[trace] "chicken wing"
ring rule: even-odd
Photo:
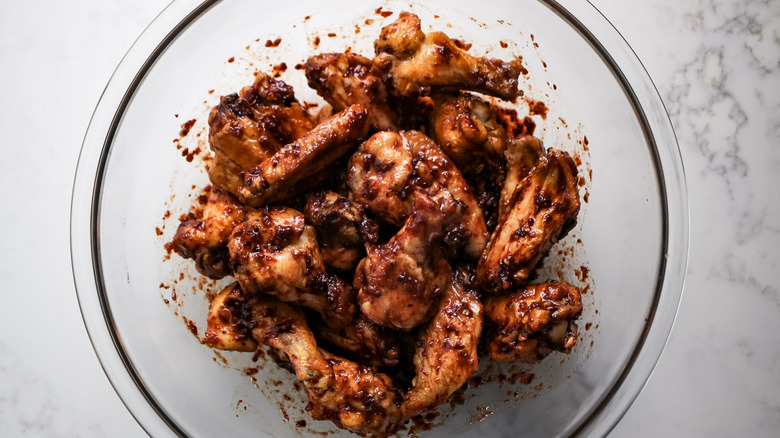
[[[396,226],[402,226],[411,213],[414,193],[423,190],[434,196],[437,192],[446,191],[456,200],[456,212],[446,220],[445,226],[453,240],[463,244],[466,254],[475,259],[479,257],[486,245],[488,236],[484,216],[471,190],[458,169],[441,149],[428,137],[418,131],[403,131],[399,133],[385,131],[377,133],[363,143],[350,160],[347,182],[356,200],[377,216]]]
[[[527,286],[512,294],[503,296],[492,296],[485,301],[485,311],[488,318],[497,326],[495,336],[489,341],[489,351],[492,359],[503,362],[512,361],[527,363],[534,363],[544,358],[552,351],[570,352],[577,339],[577,326],[575,321],[583,311],[580,292],[574,287],[565,283],[550,282]]]
[[[367,106],[369,114],[369,123],[374,130],[397,130],[415,126],[420,119],[420,115],[415,105],[408,99],[400,98],[389,94],[379,75],[374,72],[372,60],[352,52],[343,53],[323,53],[308,58],[305,64],[305,72],[309,85],[337,111],[341,111],[351,105],[360,104]]]
[[[251,206],[258,206],[281,201],[312,187],[327,178],[328,172],[323,171],[364,139],[369,129],[367,108],[362,105],[353,105],[327,119],[301,138],[281,148],[272,156],[247,171],[244,176],[244,185],[239,189],[240,199]]]
[[[256,351],[257,343],[252,337],[251,331],[253,327],[251,310],[248,296],[243,292],[238,283],[234,282],[226,287],[216,296],[211,300],[207,320],[207,328],[203,342],[210,347],[223,350],[246,351]]]
[[[388,328],[377,325],[363,315],[359,315],[353,324],[341,327],[330,327],[326,324],[315,324],[317,340],[322,340],[326,346],[330,346],[348,353],[347,357],[353,358],[362,363],[374,366],[396,366],[399,362],[400,350],[399,343],[396,337],[396,332]]]
[[[484,315],[479,293],[476,287],[476,276],[472,268],[463,266],[455,270],[451,285],[444,294],[435,315],[419,338],[414,358],[416,373],[411,389],[405,394],[401,408],[403,418],[410,418],[435,408],[442,403],[455,391],[463,385],[478,368],[477,349],[482,331]]]
[[[567,153],[554,149],[549,149],[529,175],[522,180],[510,199],[511,208],[499,219],[499,225],[493,233],[489,243],[478,263],[477,271],[480,284],[484,289],[498,293],[518,287],[521,281],[525,280],[538,261],[558,239],[565,235],[575,223],[580,204],[577,182],[577,169],[575,163]]]
[[[363,207],[344,196],[332,191],[325,191],[312,194],[308,197],[304,212],[306,222],[314,226],[318,233],[318,239],[323,260],[326,267],[344,271],[353,270],[365,253],[364,248],[364,242],[375,243],[377,239],[378,225],[366,215]]]
[[[183,257],[195,260],[197,271],[215,280],[231,274],[227,244],[234,227],[244,220],[244,208],[232,195],[215,186],[211,186],[206,189],[205,201],[202,206],[198,206],[187,218],[180,223],[172,242],[174,250]]]
[[[331,420],[338,426],[356,433],[384,437],[394,432],[399,423],[400,411],[396,403],[393,385],[389,377],[372,369],[333,355],[319,349],[302,313],[286,304],[271,297],[261,296],[252,300],[253,324],[252,334],[257,341],[277,349],[286,355],[292,364],[296,375],[302,383],[310,402],[306,409],[313,418],[319,420]]]
[[[354,290],[339,278],[326,272],[316,239],[316,232],[314,228],[304,223],[304,216],[299,212],[287,207],[273,207],[251,210],[246,213],[246,220],[233,231],[228,244],[234,275],[245,292],[252,293],[263,293],[272,295],[284,301],[314,309],[326,317],[326,321],[336,324],[349,324],[355,315]]]
[[[295,99],[292,87],[263,73],[256,73],[254,85],[242,89],[240,93],[222,97],[219,104],[212,109],[209,118],[209,144],[214,153],[214,158],[210,164],[209,175],[212,183],[238,196],[238,189],[243,183],[241,173],[259,164],[274,154],[283,146],[296,140],[312,129],[313,123],[309,114]]]
[[[505,151],[506,169],[504,184],[501,190],[499,210],[499,217],[510,208],[510,201],[515,190],[520,183],[532,170],[539,160],[544,154],[544,148],[540,139],[530,135],[526,135],[517,138],[513,137],[509,139],[507,147]]]
[[[474,91],[498,97],[507,100],[513,100],[519,95],[518,78],[523,67],[519,59],[508,62],[498,60],[471,56],[442,32],[422,33],[420,20],[414,13],[402,12],[396,21],[382,29],[379,38],[374,42],[375,54],[374,65],[388,80],[391,91],[402,96],[417,96],[428,95],[435,90],[446,90],[457,91],[463,89]]]
[[[422,191],[415,192],[413,212],[401,230],[384,245],[367,245],[367,256],[358,265],[354,281],[355,287],[358,291],[358,304],[363,314],[376,324],[409,331],[428,320],[434,311],[437,296],[449,287],[451,272],[450,266],[442,254],[441,244],[445,236],[445,219],[455,209],[451,196],[449,201],[433,199]]]
[[[431,127],[432,137],[441,148],[452,160],[463,173],[469,173],[481,167],[488,166],[494,169],[500,168],[504,160],[504,152],[507,141],[507,134],[505,128],[497,120],[490,105],[478,97],[464,92],[456,95],[440,94],[434,96],[435,105],[431,118]]]

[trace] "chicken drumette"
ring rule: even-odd
[[[498,122],[490,104],[474,95],[463,93],[457,95],[441,94],[434,96],[435,107],[431,117],[431,130],[433,138],[441,148],[452,160],[462,172],[467,173],[486,166],[495,169],[500,168],[504,160],[504,151],[506,147],[507,137],[506,129]]]
[[[296,101],[292,87],[263,73],[256,73],[254,85],[241,89],[240,93],[222,97],[219,104],[212,109],[209,118],[209,143],[214,153],[214,158],[210,164],[209,176],[212,183],[238,196],[238,189],[244,183],[240,173],[259,164],[274,154],[285,145],[295,141],[313,128],[313,122],[307,111]]]
[[[308,197],[304,212],[306,222],[316,227],[321,252],[325,266],[342,271],[348,271],[354,268],[365,253],[364,248],[364,243],[376,243],[378,229],[378,225],[366,215],[361,205],[333,191],[325,191],[312,194]]]
[[[317,338],[323,341],[325,345],[347,352],[349,357],[353,357],[361,363],[368,364],[372,366],[386,366],[390,367],[398,365],[400,356],[400,349],[398,340],[393,330],[377,325],[363,315],[359,315],[353,324],[341,327],[330,327],[326,324],[315,324]]]
[[[172,242],[174,250],[183,257],[195,260],[197,270],[202,274],[211,278],[218,279],[231,274],[227,244],[231,234],[236,225],[244,220],[244,207],[230,194],[215,186],[211,186],[206,189],[206,195],[200,198],[203,202],[202,206],[197,207],[179,226]]]
[[[273,155],[246,172],[244,176],[244,184],[239,190],[241,200],[250,206],[259,206],[281,201],[312,187],[323,181],[329,175],[324,170],[364,139],[369,129],[367,108],[362,105],[353,105],[325,120],[308,133],[291,143],[284,146]]]
[[[330,420],[340,427],[360,434],[384,437],[394,432],[400,421],[400,410],[396,403],[393,385],[389,377],[370,368],[333,355],[318,348],[312,332],[307,325],[303,313],[284,303],[269,296],[258,296],[252,300],[253,327],[252,334],[257,341],[277,349],[288,357],[298,378],[302,382],[310,403],[306,409],[313,418],[319,420]]]
[[[428,320],[434,311],[437,296],[449,287],[451,271],[449,264],[442,254],[442,242],[445,236],[445,221],[454,209],[453,199],[433,199],[422,191],[414,193],[414,209],[402,229],[384,245],[367,245],[367,255],[357,267],[354,283],[358,293],[358,302],[361,312],[372,321],[380,325],[409,331]],[[446,198],[447,192],[442,190],[442,198]]]
[[[455,244],[462,244],[467,255],[475,259],[480,256],[487,242],[487,229],[483,213],[461,173],[443,151],[428,137],[418,131],[403,131],[399,133],[385,131],[377,133],[363,143],[350,160],[348,182],[355,199],[378,217],[396,226],[401,226],[412,213],[412,203],[416,192],[425,191],[442,200],[450,196],[456,200],[456,211],[445,220],[445,228],[449,234],[448,240]],[[437,192],[447,192],[449,196],[437,196]]]
[[[233,231],[228,245],[231,263],[236,278],[245,292],[270,294],[284,301],[301,305],[319,311],[330,324],[343,325],[351,323],[355,313],[354,290],[337,276],[326,273],[314,228],[305,224],[303,214],[288,207],[271,207],[247,211],[244,222]]]
[[[396,21],[382,29],[379,38],[374,42],[375,54],[374,65],[388,80],[391,91],[402,96],[416,96],[429,95],[436,90],[451,90],[456,91],[464,89],[495,96],[507,100],[513,100],[519,95],[518,78],[523,68],[519,58],[506,63],[500,60],[476,57],[470,55],[442,32],[422,33],[420,20],[416,15],[408,12],[402,12]]]
[[[495,334],[489,341],[489,352],[492,359],[503,362],[512,361],[527,363],[537,362],[553,351],[570,352],[577,339],[577,326],[574,320],[583,312],[580,292],[574,287],[565,283],[549,282],[540,284],[530,285],[512,294],[487,298],[485,305],[485,311],[489,320],[496,325]]]
[[[511,208],[500,217],[498,226],[492,235],[489,243],[478,263],[477,270],[480,284],[484,289],[498,293],[516,288],[530,273],[538,261],[556,241],[568,232],[575,223],[580,204],[577,182],[577,169],[573,160],[567,153],[551,148],[539,161],[530,174],[522,180],[511,196],[509,204]]]
[[[455,391],[463,385],[478,368],[478,360],[477,349],[483,326],[483,308],[476,286],[476,276],[471,267],[457,267],[454,272],[451,285],[444,294],[434,317],[422,332],[417,344],[414,359],[416,374],[411,388],[404,397],[401,409],[403,418],[409,418],[434,409],[442,403]]]

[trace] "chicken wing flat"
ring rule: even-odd
[[[484,317],[482,304],[476,286],[476,277],[472,268],[461,267],[455,270],[450,288],[445,292],[434,316],[418,340],[414,360],[416,375],[412,383],[412,388],[405,395],[401,406],[402,418],[410,418],[434,409],[441,404],[455,391],[463,385],[478,368],[478,360],[477,349],[482,331]]]
[[[377,133],[362,144],[350,160],[347,182],[356,200],[378,217],[396,226],[401,226],[412,213],[412,205],[415,192],[424,191],[434,195],[444,190],[456,200],[457,210],[447,221],[445,227],[458,240],[462,241],[466,254],[475,259],[480,256],[487,243],[488,236],[484,216],[470,188],[457,168],[442,150],[428,137],[417,131],[403,131],[399,133],[386,131]]]
[[[441,252],[441,244],[445,236],[445,219],[454,209],[453,203],[433,199],[423,192],[415,192],[413,212],[401,230],[384,245],[367,245],[367,256],[358,265],[354,281],[355,287],[358,291],[358,304],[363,314],[376,324],[409,331],[428,320],[434,311],[437,296],[449,287],[451,268]]]
[[[233,230],[228,247],[235,277],[245,292],[270,294],[284,301],[310,308],[324,315],[327,321],[336,324],[349,324],[355,315],[354,290],[339,278],[326,272],[316,239],[316,232],[313,227],[304,224],[304,214],[287,207],[274,207],[250,210],[246,214],[246,221]]]
[[[512,361],[526,363],[533,363],[542,359],[553,351],[570,352],[577,339],[577,326],[575,321],[582,311],[581,293],[574,287],[565,283],[549,282],[527,286],[512,294],[501,296],[491,296],[485,302],[485,311],[488,318],[497,326],[495,336],[489,341],[489,352],[492,359],[502,362]]]
[[[244,207],[230,194],[215,186],[211,186],[206,189],[205,203],[189,215],[187,219],[181,222],[173,239],[173,249],[183,257],[195,260],[196,269],[202,274],[215,280],[231,274],[227,244],[233,229],[244,220]]]
[[[353,105],[325,120],[308,133],[292,143],[285,145],[272,156],[247,171],[244,176],[244,184],[239,190],[241,200],[250,206],[260,206],[281,201],[312,187],[327,178],[329,172],[324,172],[332,163],[356,146],[366,137],[369,128],[367,107],[360,105]]]
[[[388,80],[391,91],[402,96],[415,96],[430,95],[432,91],[439,90],[457,91],[462,89],[479,92],[512,101],[519,95],[518,78],[523,67],[519,59],[508,62],[498,60],[471,56],[442,32],[422,33],[420,20],[414,13],[402,12],[396,21],[383,28],[378,39],[374,42],[375,54],[374,65]]]
[[[575,163],[567,153],[551,148],[528,176],[521,181],[510,199],[511,209],[500,218],[498,227],[494,230],[489,243],[478,263],[477,270],[481,288],[498,293],[516,288],[530,273],[538,261],[558,239],[565,235],[575,223],[580,204],[577,182],[577,169]]]
[[[210,303],[207,321],[207,328],[203,342],[210,347],[223,350],[244,351],[256,351],[257,343],[251,335],[252,321],[249,297],[243,292],[238,283],[234,282],[222,290]]]
[[[510,138],[505,151],[506,169],[504,184],[501,191],[499,210],[499,217],[511,207],[510,203],[515,190],[522,180],[531,173],[532,170],[544,154],[544,148],[540,139],[530,135],[527,135],[515,138]]]
[[[407,126],[414,126],[420,117],[414,105],[405,99],[390,95],[379,75],[374,72],[372,60],[355,53],[347,52],[345,53],[326,53],[315,55],[307,59],[304,67],[309,86],[328,102],[336,112],[355,104],[361,104],[367,107],[369,114],[369,123],[374,130],[400,130]]]
[[[378,225],[366,215],[361,205],[333,191],[323,191],[309,195],[304,211],[306,222],[314,226],[318,233],[318,239],[323,260],[326,267],[344,271],[354,270],[359,260],[365,255],[364,242],[375,243],[377,239]]]
[[[433,99],[435,104],[431,119],[431,130],[434,140],[451,159],[463,173],[468,173],[485,165],[497,170],[502,165],[507,141],[507,134],[505,128],[498,122],[490,104],[476,96],[465,93],[461,93],[456,95],[444,94],[435,95]]]
[[[310,402],[306,409],[313,418],[319,420],[330,420],[340,427],[360,434],[384,437],[394,432],[399,423],[400,411],[396,403],[393,385],[389,377],[370,368],[333,355],[319,349],[304,316],[301,312],[274,298],[261,296],[252,300],[253,324],[252,334],[257,341],[277,349],[288,357],[298,378],[302,383]]]
[[[222,97],[219,104],[213,108],[209,116],[209,144],[214,153],[214,158],[210,164],[209,175],[212,183],[238,196],[238,189],[243,183],[241,173],[259,164],[274,154],[285,145],[296,140],[311,130],[314,125],[308,112],[296,101],[292,87],[263,73],[256,73],[254,85],[242,89],[240,93]]]

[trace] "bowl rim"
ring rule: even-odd
[[[173,40],[196,19],[221,0],[173,0],[146,28],[123,57],[107,84],[93,113],[82,144],[73,184],[70,224],[71,263],[77,297],[85,326],[94,350],[106,375],[117,394],[136,421],[150,436],[188,436],[166,413],[144,386],[113,327],[113,321],[102,278],[99,240],[101,187],[111,144],[121,119],[135,91],[155,61]],[[646,137],[656,169],[661,198],[663,226],[660,264],[654,299],[643,332],[617,381],[570,435],[606,436],[626,413],[647,382],[659,359],[673,327],[684,287],[689,245],[689,219],[685,173],[679,148],[672,124],[660,95],[641,61],[620,33],[593,4],[576,0],[539,0],[573,27],[610,68],[633,105]],[[678,190],[667,190],[676,185]]]

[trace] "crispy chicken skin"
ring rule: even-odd
[[[238,196],[238,189],[243,183],[240,173],[259,164],[274,154],[281,148],[306,134],[314,125],[308,112],[296,101],[292,87],[261,72],[255,75],[254,85],[242,89],[240,93],[221,97],[219,104],[212,109],[209,118],[209,144],[215,155],[208,172],[212,183]]]
[[[361,205],[333,191],[323,191],[309,195],[304,211],[306,222],[314,226],[318,233],[318,239],[323,260],[326,267],[343,271],[354,270],[359,260],[365,255],[364,242],[375,243],[377,239],[378,225],[366,215]]]
[[[251,334],[252,322],[249,298],[241,289],[238,283],[234,281],[213,298],[210,304],[207,320],[207,327],[204,339],[204,344],[217,349],[249,352],[257,350],[257,342],[253,339]]]
[[[513,100],[519,95],[518,78],[522,69],[521,62],[517,59],[506,63],[500,60],[476,57],[470,55],[442,32],[433,32],[426,34],[422,32],[420,19],[412,13],[402,12],[396,21],[383,28],[378,39],[374,43],[375,52],[374,65],[383,74],[390,86],[391,91],[402,96],[418,96],[429,95],[436,90],[446,90],[457,91],[463,89],[482,93],[508,100]]]
[[[350,353],[357,361],[374,366],[385,366],[392,367],[398,365],[400,352],[399,344],[394,331],[385,327],[380,326],[372,322],[363,315],[359,315],[353,324],[341,327],[330,327],[325,324],[316,324],[316,335],[318,339],[323,341],[326,346],[331,346]]]
[[[372,60],[352,52],[343,53],[323,53],[308,58],[304,66],[308,83],[336,112],[355,104],[361,104],[367,107],[369,114],[369,123],[374,130],[398,130],[408,125],[413,125],[417,115],[411,104],[389,94],[380,76],[374,72]]]
[[[284,303],[269,296],[260,296],[252,300],[253,325],[252,334],[257,341],[277,349],[286,355],[292,364],[296,375],[302,383],[310,402],[306,409],[313,418],[319,420],[331,420],[338,426],[356,433],[384,437],[394,432],[399,423],[400,411],[396,403],[393,385],[389,377],[370,368],[333,355],[318,348],[312,332],[307,325],[303,313]]]
[[[445,153],[428,137],[417,131],[403,131],[399,133],[384,131],[375,134],[362,144],[350,160],[347,182],[355,199],[378,217],[396,226],[401,226],[411,214],[414,193],[424,190],[435,197],[437,192],[448,192],[456,201],[456,211],[445,224],[453,239],[461,242],[467,255],[475,259],[480,256],[487,243],[488,236],[484,216],[470,188],[457,168]]]
[[[196,269],[202,274],[215,280],[231,274],[227,245],[231,232],[244,218],[244,207],[230,194],[215,186],[211,186],[206,189],[205,204],[190,214],[187,219],[181,222],[173,239],[173,249],[183,257],[195,260]]]
[[[483,308],[476,285],[476,276],[471,267],[459,267],[454,271],[451,285],[444,294],[433,319],[422,332],[417,344],[414,360],[416,375],[412,383],[412,388],[405,394],[401,408],[403,418],[410,418],[436,408],[465,383],[478,367],[477,349],[482,331],[484,317]]]
[[[519,184],[532,170],[539,160],[544,154],[544,148],[540,139],[530,135],[510,138],[505,152],[506,166],[506,171],[505,178],[500,197],[499,213],[499,217],[511,207],[510,203],[512,195]]]
[[[270,294],[284,301],[310,308],[322,314],[329,323],[344,325],[351,322],[355,314],[354,291],[338,277],[327,273],[319,249],[314,228],[305,224],[303,214],[289,207],[272,207],[251,210],[246,213],[246,221],[235,228],[228,244],[234,275],[245,292]]]
[[[544,358],[552,351],[570,352],[577,339],[577,326],[574,320],[583,312],[580,292],[574,287],[565,283],[549,282],[527,286],[509,295],[489,297],[485,302],[485,311],[488,319],[496,325],[495,336],[489,341],[489,352],[492,359],[502,362],[512,361],[526,363],[534,363]]]
[[[325,120],[304,136],[280,149],[272,156],[247,171],[244,176],[244,185],[239,189],[240,199],[247,204],[253,206],[260,206],[285,200],[323,181],[329,175],[324,170],[362,141],[368,133],[368,109],[363,105],[353,105]]]
[[[445,221],[454,209],[454,203],[450,196],[450,201],[434,199],[421,191],[415,192],[413,212],[401,230],[384,245],[367,245],[367,255],[357,267],[354,284],[358,292],[358,305],[363,314],[376,324],[403,330],[411,330],[428,320],[434,311],[437,296],[449,287],[451,272],[450,266],[442,253],[442,242],[445,236]]]
[[[452,160],[462,172],[468,173],[482,166],[488,166],[494,169],[498,169],[504,161],[504,152],[507,141],[507,134],[505,128],[498,122],[490,104],[476,96],[464,93],[454,95],[446,94],[438,94],[433,97],[435,104],[430,123],[433,138],[441,148]]]
[[[550,148],[529,175],[523,179],[515,190],[510,200],[511,208],[500,217],[498,226],[492,235],[489,243],[478,263],[477,271],[481,287],[486,290],[499,293],[517,288],[522,281],[526,279],[538,261],[558,239],[565,235],[575,223],[580,204],[577,182],[577,168],[571,157],[565,152]]]

